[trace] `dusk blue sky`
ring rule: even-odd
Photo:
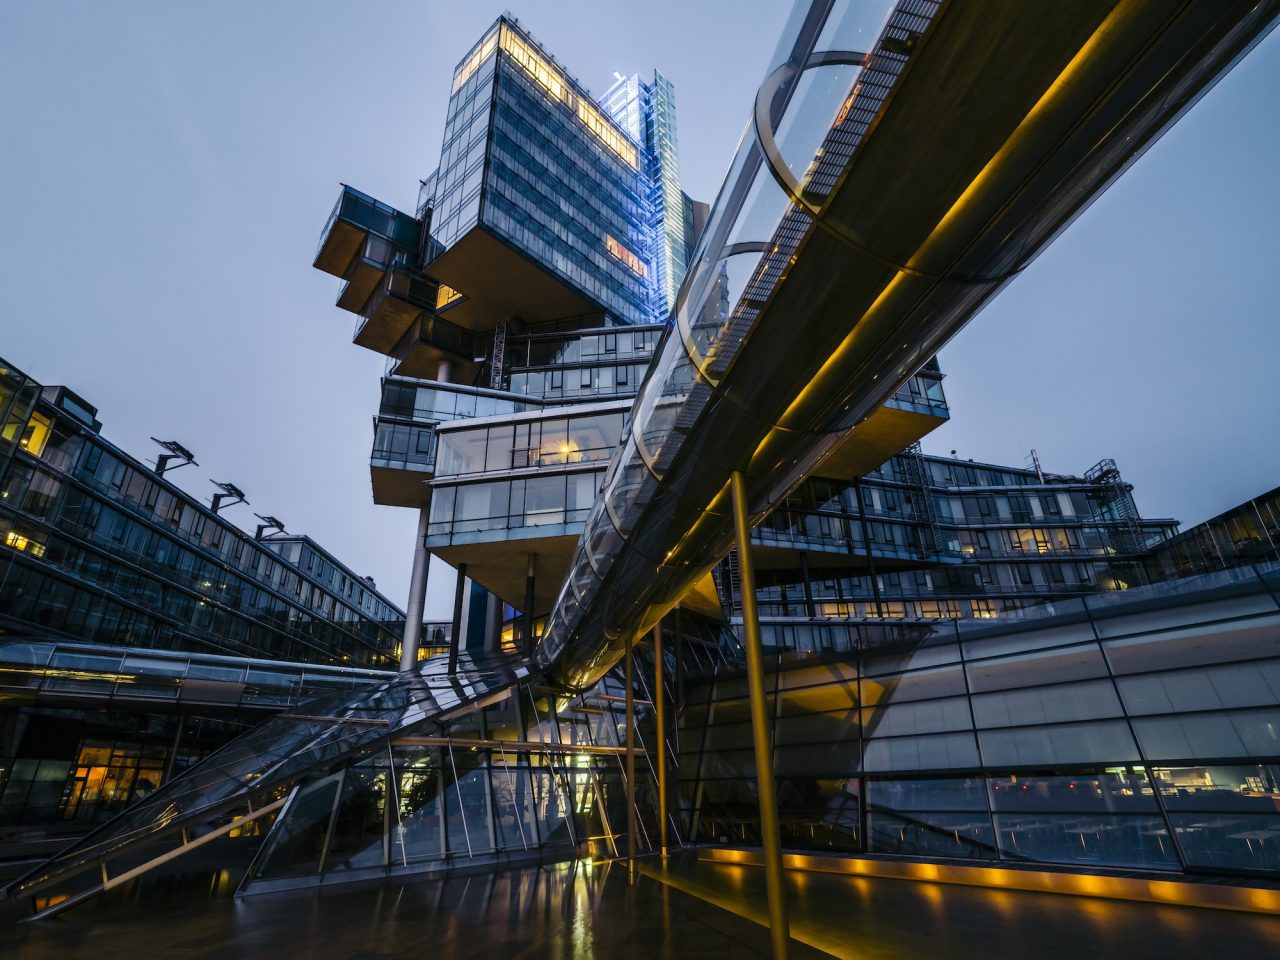
[[[0,7],[2,356],[44,383],[65,383],[99,407],[105,435],[135,455],[152,458],[150,435],[181,440],[202,464],[173,478],[207,500],[210,477],[242,485],[256,509],[312,536],[404,605],[415,522],[412,511],[372,506],[367,465],[382,359],[349,343],[355,319],[332,306],[340,282],[311,268],[318,236],[343,181],[410,211],[418,181],[436,165],[452,67],[504,7],[486,2],[51,2]],[[1276,443],[1280,218],[1280,37],[1269,37],[951,344],[941,356],[954,421],[924,440],[926,451],[1021,465],[1033,446],[1048,471],[1078,473],[1106,455],[1116,458],[1144,513],[1194,523],[1280,483],[1280,443]],[[589,89],[602,94],[613,72],[662,70],[677,86],[682,173],[688,193],[710,201],[728,166],[788,3],[700,2],[527,2],[511,10]],[[446,616],[453,576],[434,568],[429,615]],[[251,528],[249,509],[229,514]]]

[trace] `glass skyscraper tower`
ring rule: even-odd
[[[615,72],[615,82],[604,95],[601,102],[633,139],[645,146],[650,163],[654,217],[654,250],[657,266],[657,291],[664,314],[672,308],[687,267],[695,232],[693,201],[683,192],[680,174],[674,86],[661,72],[655,71],[651,82],[634,75],[627,78]]]

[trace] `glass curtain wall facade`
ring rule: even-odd
[[[27,424],[28,441],[13,455],[0,482],[0,534],[4,543],[0,616],[86,641],[236,654],[323,663],[383,666],[391,663],[404,614],[365,581],[312,543],[292,538],[278,545],[255,539],[105,439],[66,406],[41,402]]]
[[[651,185],[642,150],[561,67],[513,22],[504,18],[487,33],[455,71],[433,213],[432,238],[447,250],[476,225],[490,231],[590,299],[623,324],[654,321]]]
[[[1142,519],[1133,503],[1131,486],[939,457],[908,450],[853,482],[818,477],[806,481],[753,531],[753,543],[762,548],[757,601],[766,618],[986,618],[1004,615],[1049,600],[1140,585],[1146,581],[1147,547],[1175,534],[1177,521]],[[1117,520],[1116,497],[1124,498],[1122,513],[1134,522]],[[730,598],[735,615],[741,608],[740,595]]]
[[[1249,500],[1156,546],[1144,559],[1143,572],[1152,581],[1172,579],[1246,564],[1280,561],[1280,487]]]
[[[601,99],[602,105],[634,140],[645,145],[651,162],[650,176],[654,184],[652,199],[655,230],[658,310],[664,319],[675,303],[680,284],[686,272],[692,239],[692,224],[685,224],[685,205],[691,202],[683,191],[680,176],[674,86],[661,72],[655,71],[652,81],[641,80],[638,75],[624,77],[615,73],[616,80]]]
[[[1046,605],[1012,620],[881,624],[809,624],[766,636],[775,766],[784,846],[794,850],[861,852],[913,857],[1270,876],[1280,875],[1280,642],[1280,568],[1273,564]],[[757,846],[760,842],[745,682],[742,664],[724,664],[696,679],[686,678],[679,737],[681,801],[689,837],[700,843]]]
[[[594,692],[576,697],[555,712],[549,701],[523,686],[506,702],[450,724],[435,737],[420,731],[399,739],[392,748],[333,771],[321,769],[303,781],[287,811],[273,829],[248,878],[248,891],[258,892],[303,885],[440,870],[467,865],[561,860],[576,856],[615,858],[626,847],[626,815],[622,682],[612,675]],[[641,785],[638,847],[646,852],[656,846],[655,759],[648,751],[652,730],[649,689],[642,677],[637,750]]]

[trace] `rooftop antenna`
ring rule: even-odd
[[[1029,457],[1030,463],[1038,478],[1038,481],[1042,486],[1045,482],[1044,475],[1036,449],[1032,448],[1029,453]]]
[[[175,469],[189,465],[198,465],[193,453],[176,441],[163,441],[151,436],[152,441],[168,452],[159,456],[156,461],[154,468],[157,475],[163,477],[166,470]],[[171,466],[170,466],[171,461],[178,461]]]
[[[263,522],[257,526],[255,534],[255,540],[259,540],[268,539],[272,536],[286,533],[285,527],[282,521],[270,515],[263,515],[254,513],[256,517]]]
[[[216,514],[224,507],[230,506],[242,503],[248,506],[246,495],[239,487],[232,483],[215,481],[211,479],[212,483],[222,491],[212,496],[212,510]]]

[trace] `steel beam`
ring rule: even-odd
[[[765,867],[770,931],[775,960],[785,960],[790,939],[783,884],[781,847],[772,758],[770,719],[765,697],[763,661],[750,538],[750,522],[742,472],[733,471],[730,480],[734,524],[739,561],[744,641],[747,664],[750,712]]]

